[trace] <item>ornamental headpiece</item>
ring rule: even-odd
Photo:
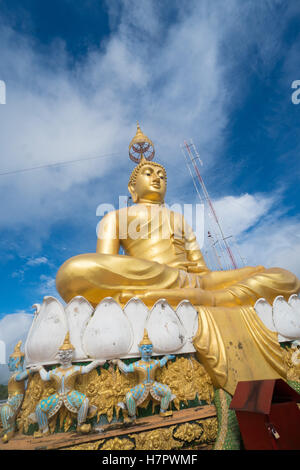
[[[132,140],[129,145],[129,155],[130,159],[139,164],[144,156],[144,159],[149,161],[154,158],[155,152],[154,146],[152,142],[141,130],[138,121],[137,123],[137,131],[135,136]]]
[[[16,345],[14,349],[14,351],[10,356],[10,357],[15,358],[23,357],[26,355],[20,350],[22,343],[21,339]]]
[[[69,350],[73,350],[75,349],[73,345],[70,342],[69,332],[68,332],[65,337],[64,341],[62,345],[59,349],[61,351]]]
[[[146,345],[152,345],[152,343],[150,339],[149,338],[148,333],[146,329],[144,329],[144,334],[143,338],[139,344],[139,346]]]
[[[140,128],[139,123],[137,123],[137,131],[135,136],[130,143],[129,148],[129,156],[131,160],[137,163],[136,167],[133,170],[130,177],[129,184],[135,185],[135,182],[138,174],[142,167],[143,166],[151,161],[150,165],[159,166],[163,171],[165,175],[165,181],[167,178],[166,171],[164,167],[160,164],[156,162],[152,162],[155,154],[154,146],[151,140],[142,132]]]

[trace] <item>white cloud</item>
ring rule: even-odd
[[[57,297],[58,295],[56,288],[55,278],[45,275],[41,275],[40,278],[39,289],[38,289],[40,294],[43,295],[51,296]]]
[[[227,196],[219,200],[215,201],[214,205],[222,226],[224,229],[227,235],[233,234],[237,237],[245,231],[256,224],[264,216],[265,216],[274,205],[277,198],[276,196],[257,194],[251,195],[249,194],[245,194],[237,197],[233,196]]]
[[[294,273],[300,278],[300,221],[295,218],[281,218],[272,220],[272,216],[265,220],[253,232],[240,241],[240,250],[247,255],[248,264],[261,264],[267,267],[279,267],[284,268]]]
[[[23,311],[4,316],[0,320],[0,340],[4,342],[6,346],[6,363],[8,360],[9,356],[13,351],[15,346],[19,340],[22,340],[22,349],[24,352],[25,341],[31,325],[33,317],[34,316]],[[9,373],[7,365],[0,365],[0,385],[8,382]]]
[[[56,162],[113,153],[113,157],[19,174],[1,176],[0,199],[5,202],[0,213],[0,229],[10,231],[11,249],[16,252],[25,250],[34,258],[26,264],[32,267],[36,260],[45,258],[34,254],[47,242],[52,243],[51,230],[79,220],[83,226],[100,202],[111,202],[116,195],[126,194],[126,181],[132,166],[127,155],[128,144],[134,133],[136,119],[140,120],[143,129],[156,145],[156,159],[164,163],[168,171],[168,197],[175,202],[178,195],[178,185],[189,189],[191,184],[179,147],[185,138],[193,137],[200,151],[205,151],[204,178],[213,177],[211,167],[222,157],[222,168],[226,168],[224,157],[225,130],[233,108],[244,100],[247,89],[248,65],[258,74],[268,74],[281,52],[281,36],[292,13],[289,5],[282,9],[282,15],[274,15],[275,2],[265,1],[258,2],[234,0],[218,1],[190,1],[186,7],[179,1],[171,2],[177,10],[176,22],[170,26],[163,18],[164,2],[134,1],[119,2],[108,0],[114,30],[98,49],[94,49],[71,69],[63,43],[56,40],[45,55],[41,55],[30,38],[19,35],[8,26],[1,26],[0,35],[1,66],[7,86],[7,104],[1,107],[0,119],[1,139],[1,171],[14,170]],[[259,251],[252,243],[264,240],[270,250],[268,262],[293,262],[289,249],[283,242],[286,233],[297,227],[296,222],[280,219],[278,213],[268,220],[264,219],[274,201],[274,195],[244,195],[237,197],[228,196],[216,202],[219,213],[224,215],[224,225],[230,233],[244,234],[238,241],[249,259],[260,258]],[[47,276],[41,280],[40,291],[44,294],[55,292],[54,279]],[[261,258],[265,259],[267,248],[261,247]],[[245,231],[252,227],[251,241]],[[255,50],[255,60],[247,60]],[[7,252],[7,239],[2,242]],[[24,268],[17,274],[23,277]],[[285,6],[285,2],[275,4]]]
[[[226,64],[222,58],[222,49],[233,27],[232,14],[237,8],[237,2],[231,1],[225,4],[219,1],[216,6],[211,2],[193,2],[185,11],[177,1],[178,21],[170,27],[162,18],[159,8],[152,2],[127,2],[122,9],[119,25],[99,50],[94,50],[71,71],[68,66],[68,58],[61,43],[55,41],[46,59],[37,52],[29,39],[15,33],[8,27],[2,27],[0,46],[1,62],[7,84],[7,105],[1,109],[1,166],[3,170],[26,168],[43,164],[111,153],[117,153],[115,157],[78,164],[1,177],[0,198],[7,200],[0,216],[0,226],[14,231],[24,226],[30,227],[30,236],[37,239],[47,239],[50,227],[57,222],[79,213],[84,217],[90,202],[90,183],[96,177],[101,178],[100,197],[110,203],[113,180],[114,190],[120,192],[118,185],[122,168],[128,174],[132,167],[126,154],[126,149],[133,134],[136,120],[140,120],[145,131],[156,143],[157,157],[169,165],[169,174],[174,176],[174,183],[169,185],[169,193],[176,193],[177,167],[183,164],[179,146],[184,138],[192,136],[206,151],[208,167],[218,156],[223,144],[223,133],[228,117],[228,107],[232,100],[232,87],[226,78],[232,64]],[[182,178],[188,180],[188,173],[183,171]],[[246,23],[245,11],[240,21]],[[122,192],[127,192],[125,183]]]
[[[48,259],[45,257],[38,257],[36,258],[32,258],[27,261],[27,266],[37,266],[47,264],[49,263]]]
[[[240,255],[245,259],[247,265],[263,265],[266,267],[281,267],[291,271],[300,278],[300,222],[298,217],[287,217],[282,206],[280,193],[271,195],[255,194],[254,195],[246,194],[239,196],[227,196],[213,202],[222,228],[225,236],[234,236],[234,243],[229,239],[228,241],[232,248],[238,263],[241,264]],[[277,210],[280,205],[281,211]],[[214,231],[216,233],[216,226]]]

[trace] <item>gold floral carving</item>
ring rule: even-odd
[[[115,439],[111,439],[107,440],[100,450],[132,450],[135,446],[133,442],[128,439],[124,438],[123,439],[117,438],[113,438]]]
[[[98,440],[100,441],[86,443],[75,446],[65,448],[62,450],[98,450],[99,446],[106,440],[101,439],[103,440]]]
[[[101,368],[101,374],[98,374],[97,370],[94,370],[87,375],[79,378],[76,388],[81,392],[87,395],[91,405],[95,405],[98,409],[97,416],[97,420],[102,415],[106,415],[109,422],[112,421],[114,409],[118,419],[121,407],[117,406],[119,402],[124,402],[126,393],[134,386],[136,385],[137,381],[135,374],[129,374],[127,375],[121,374],[118,368],[115,370],[112,366],[108,370]]]
[[[291,347],[287,348],[282,348],[282,352],[286,369],[287,375],[287,379],[293,381],[300,381],[300,350],[295,347]]]
[[[186,423],[181,425],[180,425],[174,433],[174,437],[178,439],[190,442],[197,440],[197,442],[203,433],[203,428],[199,425],[195,423]]]
[[[204,368],[192,355],[190,358],[180,357],[182,358],[176,358],[176,361],[168,363],[165,367],[158,371],[157,376],[157,380],[162,383],[169,385],[171,392],[177,396],[173,402],[178,411],[180,408],[180,402],[184,402],[188,406],[188,400],[195,400],[197,396],[199,400],[203,400],[209,404],[213,401],[214,390],[210,377],[206,372]]]
[[[94,442],[81,444],[67,448],[67,450],[154,450],[167,450],[185,448],[186,444],[210,444],[216,440],[218,428],[217,418],[206,418],[192,422],[156,429],[150,431],[131,434],[123,438],[104,439]]]
[[[129,437],[135,439],[136,445],[135,450],[168,450],[181,448],[183,446],[183,442],[175,441],[173,438],[173,430],[176,428],[173,426],[169,428],[162,428],[153,430],[148,432],[144,432],[137,434],[130,435]]]
[[[185,441],[189,443],[193,442],[198,443],[209,443],[215,441],[217,435],[218,427],[217,418],[210,418],[206,419],[200,420],[190,423],[186,423],[179,425],[173,435],[177,439]]]
[[[90,404],[97,406],[97,420],[103,414],[111,423],[114,413],[118,419],[121,408],[117,404],[125,401],[125,394],[138,383],[137,374],[121,374],[118,368],[111,366],[107,369],[101,368],[101,374],[95,369],[88,374],[80,376],[76,384],[76,389],[83,393],[88,397]],[[187,406],[189,400],[199,399],[211,404],[213,397],[213,386],[210,378],[203,366],[194,358],[194,356],[177,358],[174,362],[170,362],[157,372],[156,380],[168,385],[175,396],[174,404],[176,409],[180,410],[180,403],[184,402]],[[39,401],[56,392],[53,382],[43,382],[37,372],[30,377],[24,400],[18,421],[19,428],[27,433],[31,422],[29,417],[34,411]],[[67,432],[76,421],[76,415],[62,407],[57,414],[49,422],[50,433],[54,432],[58,419],[60,428]],[[150,398],[143,403],[141,407],[148,407]],[[158,402],[152,401],[152,407],[153,411]]]
[[[210,418],[198,421],[196,422],[199,424],[203,427],[203,433],[201,437],[201,442],[210,443],[208,442],[213,442],[216,440],[218,431],[218,421],[216,417],[212,418]]]

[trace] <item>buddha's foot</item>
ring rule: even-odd
[[[168,411],[160,411],[160,416],[165,417],[172,416],[173,414],[174,413],[170,410]]]
[[[3,435],[2,440],[3,443],[8,443],[8,442],[14,435],[14,431],[10,431],[8,432],[7,432]]]
[[[90,424],[84,423],[86,424],[78,425],[77,428],[77,432],[79,432],[85,434],[89,433],[91,430],[91,424]]]

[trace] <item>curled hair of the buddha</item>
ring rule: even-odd
[[[129,183],[129,185],[131,185],[135,186],[136,180],[137,177],[143,166],[147,165],[152,166],[159,167],[163,170],[165,178],[165,181],[167,181],[167,176],[165,168],[160,164],[156,162],[146,160],[145,158],[142,158],[139,164],[135,167],[130,176]]]

